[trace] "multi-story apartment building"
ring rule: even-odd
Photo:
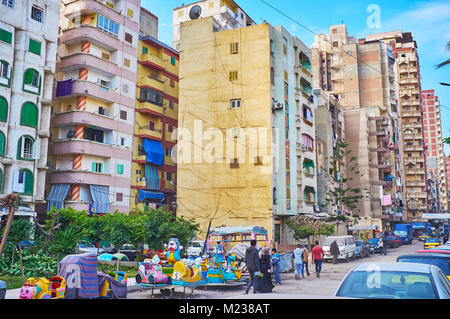
[[[423,131],[426,155],[428,174],[427,173],[428,180],[436,185],[436,192],[432,193],[431,212],[441,212],[448,209],[445,164],[445,160],[444,147],[442,137],[442,130],[440,104],[438,96],[436,96],[434,90],[422,90],[421,95],[424,133]],[[409,130],[408,133],[413,134],[413,131]]]
[[[401,162],[398,147],[399,140],[396,95],[396,87],[394,83],[394,61],[391,47],[378,41],[362,41],[356,42],[355,38],[348,36],[346,25],[332,25],[330,29],[330,35],[318,35],[312,47],[313,71],[314,86],[338,97],[343,109],[345,126],[345,141],[350,144],[347,149],[352,151],[347,158],[347,176],[353,180],[348,182],[347,187],[362,189],[364,197],[359,202],[356,209],[351,213],[367,218],[370,226],[389,228],[395,220],[399,220],[403,203],[401,191],[402,179],[399,174]],[[355,163],[349,164],[350,158],[355,158]],[[356,163],[358,170],[350,170]]]
[[[403,156],[404,169],[403,174],[405,183],[404,187],[405,201],[405,206],[404,218],[408,221],[427,221],[421,219],[422,214],[427,212],[428,206],[427,171],[423,135],[423,127],[421,105],[421,88],[420,67],[419,58],[417,50],[417,44],[410,32],[393,31],[384,33],[368,35],[365,41],[379,41],[389,44],[393,49],[393,53],[395,60],[395,83],[397,87],[399,104],[398,111],[400,118],[399,132],[403,142],[404,143],[400,143],[400,152]],[[415,134],[405,134],[405,130],[412,130]]]
[[[214,28],[224,30],[228,30],[248,26],[256,24],[243,10],[234,0],[201,0],[188,5],[184,5],[173,10],[173,48],[179,51],[180,35],[180,27],[183,22],[208,17],[214,17]]]
[[[162,204],[168,205],[169,209],[173,209],[175,201],[176,165],[172,157],[172,150],[176,142],[176,134],[178,111],[178,81],[179,55],[177,51],[141,30],[139,41],[137,78],[137,98],[133,142],[133,160],[131,175],[131,190],[130,206],[132,211],[137,207],[156,207]],[[143,13],[148,16],[147,12]]]
[[[340,215],[339,207],[332,205],[330,194],[339,184],[345,176],[345,160],[340,160],[338,156],[338,143],[345,140],[345,132],[343,111],[339,101],[335,96],[327,93],[321,89],[313,89],[314,102],[315,106],[315,133],[317,142],[321,141],[321,146],[318,146],[316,151],[317,159],[317,202],[321,213],[325,213],[329,215]]]
[[[447,199],[449,198],[450,194],[450,156],[446,156],[445,158],[446,176],[446,183],[447,195]]]
[[[36,216],[39,206],[45,206],[44,185],[46,181],[48,140],[50,135],[50,114],[52,103],[52,91],[55,69],[59,15],[59,0],[27,1],[10,0],[0,2],[0,152],[1,156],[0,165],[0,193],[5,194],[17,191],[22,197],[22,206],[16,211],[15,216]],[[0,216],[8,213],[2,209]]]
[[[205,232],[211,221],[211,227],[252,225],[265,227],[273,240],[279,243],[292,243],[292,238],[285,221],[300,213],[311,214],[315,213],[316,195],[315,132],[313,114],[310,57],[310,50],[298,39],[281,27],[273,27],[266,23],[228,30],[217,28],[218,24],[214,16],[181,23],[180,52],[180,92],[177,167],[177,215],[195,218]]]
[[[51,142],[49,153],[51,191],[49,195],[55,207],[64,207],[71,206],[76,209],[103,213],[116,211],[129,212],[133,135],[136,95],[136,80],[138,45],[139,38],[140,0],[114,1],[79,0],[61,3],[58,57],[55,79],[59,80],[54,91]]]

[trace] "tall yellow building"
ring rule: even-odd
[[[130,207],[132,212],[138,208],[150,207],[155,208],[161,205],[168,205],[169,209],[173,209],[175,201],[176,165],[172,158],[172,150],[176,142],[174,138],[177,126],[178,102],[178,83],[179,55],[177,51],[149,35],[145,35],[141,32],[139,39],[137,76],[136,109],[133,143]]]
[[[281,27],[274,27],[266,23],[224,30],[213,16],[181,23],[180,31],[180,98],[177,164],[177,215],[195,219],[200,225],[200,230],[206,232],[211,221],[211,227],[228,226],[261,226],[267,229],[272,240],[281,244],[294,242],[292,236],[286,224],[287,220],[299,214],[314,214],[316,205],[315,132],[312,115],[310,73],[307,69],[311,51],[297,38],[292,36]],[[302,63],[307,66],[300,69]]]

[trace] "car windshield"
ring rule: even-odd
[[[406,231],[396,230],[395,232],[394,230],[395,235],[402,236],[407,236],[407,232]]]
[[[375,244],[379,242],[379,239],[375,238],[372,238],[367,241],[370,243]]]
[[[437,238],[427,238],[425,242],[428,243],[439,243],[439,239]]]
[[[337,244],[340,246],[344,246],[344,239],[342,238],[337,238],[329,237],[325,239],[325,244],[323,245],[328,246],[330,246],[333,241],[336,240]]]
[[[402,262],[419,263],[434,265],[438,267],[448,276],[450,275],[450,262],[448,258],[425,257],[404,257],[398,259],[398,262]]]
[[[437,295],[433,287],[431,275],[423,273],[415,273],[400,271],[382,271],[376,272],[356,271],[349,274],[339,289],[337,296],[343,297],[360,298],[393,299],[436,299]]]

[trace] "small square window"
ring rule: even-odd
[[[116,201],[118,202],[122,202],[123,200],[123,193],[116,193]]]
[[[172,149],[170,148],[166,148],[166,156],[170,156],[168,157],[172,156]]]
[[[173,125],[169,124],[168,125],[168,132],[173,132]]]
[[[125,120],[127,120],[127,112],[125,111],[120,111],[120,119]]]
[[[124,174],[124,164],[117,164],[117,174]]]
[[[230,167],[230,168],[235,169],[235,168],[239,168],[239,162],[238,158],[233,158],[232,160],[231,158]]]
[[[31,18],[34,20],[42,23],[43,21],[43,10],[37,7],[34,6],[32,7]]]
[[[122,137],[120,139],[120,144],[121,146],[125,146],[126,144],[126,139]]]
[[[147,54],[148,52],[148,48],[144,46],[142,48],[142,54]]]
[[[124,58],[124,64],[123,62],[124,66],[125,66],[129,68],[131,64],[131,63],[130,59]]]
[[[231,43],[230,46],[231,54],[235,54],[239,53],[239,43],[237,42],[233,42],[235,43]]]
[[[166,174],[167,180],[171,181],[172,179],[172,173],[171,172],[167,172]]]
[[[128,43],[132,43],[132,39],[133,39],[132,35],[128,33],[125,33],[125,41],[130,42]]]
[[[176,65],[176,58],[175,57],[171,57],[171,63],[172,65]]]
[[[241,99],[231,99],[230,102],[230,108],[232,109],[236,108],[240,108],[241,106]]]
[[[229,80],[232,81],[238,80],[238,71],[230,71],[229,74]]]
[[[175,81],[172,79],[170,79],[170,86],[173,87],[175,86]]]
[[[129,9],[127,9],[127,15],[129,18],[133,18],[134,14],[133,10]]]
[[[174,102],[173,101],[169,101],[169,107],[170,109],[174,109]]]

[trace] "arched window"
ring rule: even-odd
[[[315,192],[314,188],[309,186],[305,186],[304,191],[304,200],[307,202],[311,202],[309,203],[315,202]]]
[[[26,160],[33,160],[33,152],[34,140],[31,136],[25,135],[19,138],[18,142],[17,155],[17,159]]]
[[[38,119],[38,109],[36,105],[34,103],[30,102],[25,102],[22,106],[21,113],[20,124],[24,126],[28,126],[36,128],[37,127]]]
[[[305,158],[303,162],[303,170],[306,176],[313,176],[314,174],[315,165],[313,160],[312,160]]]
[[[22,169],[18,171],[15,171],[13,179],[13,190],[25,195],[32,195],[33,193],[34,183],[34,179],[33,174],[30,170],[26,169]]]
[[[35,94],[40,94],[41,82],[41,77],[38,71],[34,69],[30,68],[25,71],[24,75],[23,84],[23,91],[24,91]]]
[[[8,114],[8,103],[6,99],[2,96],[0,96],[0,121],[3,122],[7,122]]]
[[[312,111],[310,107],[304,104],[302,106],[302,113],[303,119],[307,121],[308,124],[312,125],[313,117]]]
[[[0,156],[4,156],[5,152],[5,135],[0,130]]]

